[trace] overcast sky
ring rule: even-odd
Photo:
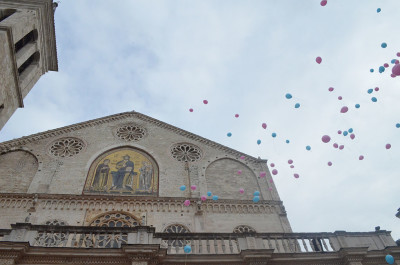
[[[390,78],[392,61],[400,50],[400,34],[398,24],[399,1],[329,0],[325,7],[320,6],[320,0],[200,1],[82,1],[61,1],[55,15],[59,70],[43,76],[24,101],[25,108],[17,111],[0,133],[0,142],[108,115],[134,110],[254,156],[263,158],[275,163],[279,173],[273,178],[286,208],[294,232],[373,231],[375,226],[391,231],[395,240],[400,239],[400,220],[394,216],[400,205],[400,128],[396,128],[396,123],[400,123],[400,78]],[[354,130],[355,140],[337,134],[338,129],[344,131],[350,128]],[[386,62],[391,65],[381,75],[377,69]],[[326,134],[333,138],[329,144],[322,143],[321,137]],[[343,150],[333,149],[334,142],[345,145]],[[367,89],[379,87],[379,91],[368,94]],[[339,113],[344,105],[350,110],[344,114]],[[322,57],[322,64],[315,63],[317,55]],[[287,162],[293,159],[295,168],[291,169]],[[294,98],[286,99],[285,93],[291,93]],[[265,131],[260,125],[265,122],[268,126]],[[384,147],[388,142],[393,147],[388,150]],[[383,42],[387,43],[387,49],[380,48]],[[371,101],[372,95],[378,99],[376,103]],[[366,156],[363,161],[358,160],[359,155]],[[300,178],[294,179],[293,173],[298,173]],[[294,108],[295,103],[300,103],[300,108]],[[277,134],[276,138],[270,137],[273,132]],[[208,105],[203,104],[204,99],[209,101]],[[357,102],[362,107],[355,109]],[[256,145],[259,138],[263,143]]]

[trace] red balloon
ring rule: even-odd
[[[391,148],[391,144],[387,143],[389,144],[386,144],[385,148],[386,146],[386,149],[390,149]]]
[[[322,0],[320,4],[321,6],[325,6],[327,4],[327,0]]]
[[[347,106],[343,106],[345,107],[342,107],[340,112],[342,113],[346,113],[348,111],[348,107]]]
[[[273,169],[272,172],[273,175],[277,175],[278,173],[277,169]]]
[[[322,136],[322,140],[324,143],[328,143],[331,139],[330,137],[331,136],[326,135]]]
[[[238,118],[239,116],[239,114],[235,114],[235,117]]]
[[[392,73],[393,75],[398,76],[400,75],[400,64],[395,64],[392,69]]]
[[[203,100],[204,105],[205,104],[208,104],[208,100]]]
[[[319,65],[322,61],[322,58],[321,57],[317,57],[316,60],[316,61]]]

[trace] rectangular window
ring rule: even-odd
[[[33,42],[37,40],[37,38],[38,34],[36,29],[34,29],[27,34],[15,44],[15,53],[16,53],[20,50],[27,44],[31,42]]]
[[[14,9],[0,9],[0,22],[4,20],[8,17],[12,15],[12,14],[16,12],[16,10]]]

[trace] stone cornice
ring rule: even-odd
[[[259,159],[243,153],[228,147],[207,139],[174,126],[158,120],[137,112],[126,112],[87,121],[51,130],[31,135],[0,143],[0,154],[13,150],[17,150],[22,146],[26,144],[51,137],[57,136],[81,129],[119,120],[125,119],[130,117],[134,117],[140,120],[151,123],[157,126],[171,131],[182,136],[195,141],[223,151],[236,157],[245,156],[245,161],[255,164],[264,164],[268,161],[264,159]]]

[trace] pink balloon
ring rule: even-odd
[[[191,112],[193,112],[193,109],[191,108],[188,110]]]
[[[262,178],[266,176],[266,172],[262,171],[263,172],[260,172],[259,176]]]
[[[327,0],[322,0],[320,3],[321,6],[325,6],[327,4]]]
[[[262,128],[266,129],[267,128],[267,124],[266,123],[262,123]]]
[[[245,156],[241,156],[240,159],[244,160],[245,158]]]
[[[239,114],[235,114],[235,117],[238,118],[239,116]]]
[[[238,190],[240,191],[239,192],[242,194],[244,193],[244,189],[242,188]]]
[[[389,66],[388,62],[387,64],[386,62],[384,65],[385,68],[388,68]]]
[[[340,112],[342,113],[346,113],[348,111],[348,107],[347,106],[343,106],[345,107],[342,107]]]
[[[276,165],[273,163],[271,163],[270,166],[273,167]]]
[[[399,51],[396,55],[399,57],[400,57],[400,53]]]
[[[342,100],[342,96],[338,96],[338,100]]]
[[[399,64],[399,60],[397,60],[396,59],[395,64]]]
[[[340,146],[336,143],[334,143],[333,146],[334,148],[338,148]]]
[[[270,188],[268,189],[271,191],[274,189]]]
[[[345,149],[344,148],[344,145],[340,145],[339,148],[341,150]]]
[[[268,181],[271,183],[273,183],[273,180],[271,179]]]
[[[391,77],[394,78],[396,77],[396,75],[392,74],[391,73]]]
[[[238,170],[237,173],[237,174],[241,175],[239,174],[242,174],[242,170]]]
[[[288,162],[288,164],[292,164],[293,162],[293,160],[289,159]]]
[[[316,61],[319,65],[322,61],[322,58],[321,57],[317,57],[316,60]]]
[[[386,146],[386,149],[390,149],[391,148],[391,144],[387,143],[389,144],[386,144],[385,148]]]
[[[185,200],[184,203],[185,206],[189,206],[190,204],[190,200]]]
[[[339,129],[337,133],[339,134],[342,134],[342,131],[340,130]]]
[[[204,105],[205,104],[208,104],[208,100],[203,100]]]
[[[350,136],[351,139],[353,140],[355,138],[355,134],[353,132]]]
[[[202,197],[201,195],[201,200],[204,201],[208,200],[207,199],[207,197],[203,195]]]
[[[325,144],[326,143],[330,142],[331,138],[329,137],[331,136],[325,135],[323,137],[322,135],[322,140]]]
[[[379,87],[375,87],[375,91],[379,91]]]
[[[364,158],[363,154],[362,156],[361,154],[359,157],[359,160],[363,160]]]
[[[332,166],[332,162],[330,160],[328,163],[328,166]]]
[[[295,178],[299,178],[299,174],[295,173],[294,176]]]
[[[392,69],[392,73],[393,75],[398,76],[400,75],[400,64],[395,64]]]
[[[193,191],[196,190],[197,186],[196,185],[192,185],[191,188]]]
[[[278,173],[277,169],[273,169],[272,172],[273,175],[277,175]]]
[[[294,165],[290,165],[290,168],[294,168]]]
[[[334,89],[333,87],[329,87],[328,91],[332,92]]]

